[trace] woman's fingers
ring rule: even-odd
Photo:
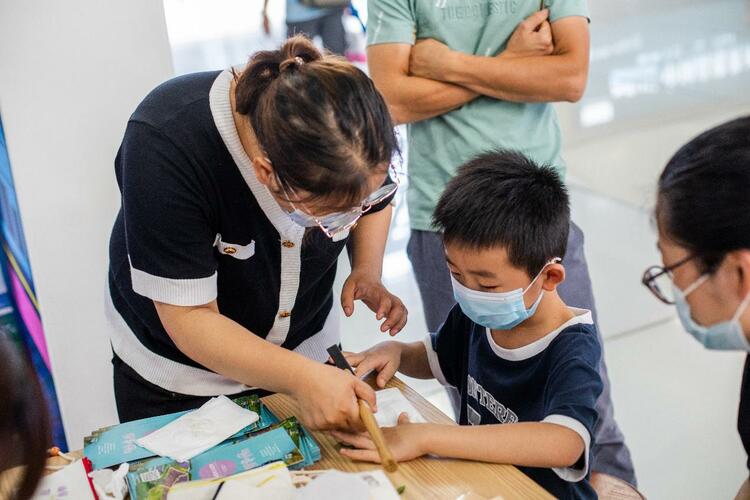
[[[366,383],[356,378],[355,379],[354,390],[356,395],[359,399],[363,399],[370,407],[373,412],[377,412],[376,398],[374,390]]]
[[[376,314],[376,319],[379,320],[386,318],[391,310],[393,301],[389,293],[385,292],[380,297],[378,310]]]
[[[403,329],[407,322],[408,318],[408,311],[405,306],[401,303],[401,310],[397,320],[394,325],[388,328],[390,329],[382,331],[388,331],[391,336],[395,336],[397,334]]]
[[[407,311],[403,303],[396,297],[394,295],[390,301],[390,309],[385,313],[386,321],[381,326],[381,331],[384,332],[391,330],[402,321],[407,313]]]
[[[356,282],[351,279],[347,279],[344,284],[342,288],[341,299],[341,305],[344,312],[347,317],[351,316],[354,311],[354,305],[356,286]]]

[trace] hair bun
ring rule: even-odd
[[[285,60],[279,64],[279,71],[284,72],[288,67],[298,68],[302,66],[306,61],[300,56],[295,56]]]
[[[281,73],[290,68],[298,69],[301,65],[322,59],[323,55],[309,38],[302,35],[297,35],[286,40],[280,49],[269,51],[261,51],[254,54],[246,68],[237,79],[236,94],[236,109],[241,114],[252,114],[261,96],[272,83]]]

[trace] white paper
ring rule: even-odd
[[[424,423],[426,421],[416,409],[396,387],[387,389],[376,391],[377,405],[378,410],[374,415],[379,426],[382,427],[392,427],[397,424],[398,418],[401,413],[407,413],[411,423]]]
[[[285,484],[274,478],[265,483],[261,486],[253,485],[249,485],[244,481],[240,480],[226,483],[222,489],[216,500],[295,500],[297,489],[291,484]]]
[[[212,500],[220,483],[225,482],[216,500],[244,500],[248,499],[259,500],[294,500],[296,493],[289,471],[283,462],[274,462],[270,464],[222,479],[212,479],[180,483],[172,487],[168,493],[167,500]]]
[[[58,471],[47,476],[43,477],[31,500],[94,500],[95,497],[90,485],[82,460],[77,460]]]
[[[90,472],[88,475],[92,480],[95,491],[100,500],[106,500],[110,499],[119,500],[123,500],[128,491],[125,478],[129,471],[129,467],[127,463],[122,463],[117,470],[103,469]]]
[[[172,458],[180,463],[188,460],[220,443],[256,421],[260,418],[256,413],[241,407],[223,395],[211,399],[201,407],[180,417],[174,421],[148,435],[137,440],[138,444],[158,455]]]
[[[306,486],[298,490],[296,500],[399,500],[399,495],[384,472],[380,470],[356,473],[346,473],[336,470],[330,470],[319,475]]]

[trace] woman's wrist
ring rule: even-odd
[[[296,398],[297,393],[308,391],[308,384],[315,375],[317,370],[326,365],[316,362],[296,353],[292,352],[293,356],[293,360],[286,368],[286,375],[282,390],[280,392]]]
[[[350,275],[355,276],[359,278],[365,278],[371,281],[377,282],[381,282],[382,270],[382,266],[372,264],[358,263],[354,263]]]

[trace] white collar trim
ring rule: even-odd
[[[258,181],[251,161],[244,149],[235,126],[230,97],[232,74],[229,70],[225,70],[215,80],[210,90],[209,98],[210,108],[216,126],[227,148],[238,167],[244,179],[264,213],[282,237],[299,242],[304,234],[305,228],[293,222],[283,210],[265,185]]]
[[[556,329],[535,342],[515,349],[507,349],[497,345],[492,336],[490,328],[486,328],[486,334],[487,340],[494,353],[501,358],[510,361],[520,361],[528,359],[544,351],[551,343],[564,329],[577,324],[584,324],[593,325],[593,319],[591,311],[584,309],[569,307],[569,309],[575,316]]]

